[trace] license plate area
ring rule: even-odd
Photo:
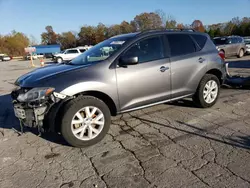
[[[25,119],[26,117],[25,110],[19,107],[14,106],[14,112],[16,117],[20,119]]]

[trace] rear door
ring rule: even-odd
[[[165,39],[163,35],[157,35],[144,38],[136,42],[125,51],[121,56],[124,57],[138,57],[139,63],[135,65],[128,65],[125,67],[119,66],[116,68],[117,82],[120,106],[120,111],[126,111],[130,109],[135,109],[142,106],[148,105],[162,101],[170,99],[171,92],[170,88],[170,62],[168,57],[166,57],[166,53],[164,45]]]
[[[232,38],[232,44],[231,51],[232,55],[237,55],[238,53],[238,49],[240,45],[240,43],[238,42],[240,42],[238,37],[234,37],[236,38]]]
[[[170,49],[171,73],[172,97],[173,98],[177,98],[189,95],[194,93],[201,79],[204,75],[206,71],[206,68],[208,55],[203,48],[206,45],[207,37],[203,35],[191,35],[184,33],[177,33],[175,34],[168,34],[167,36]]]

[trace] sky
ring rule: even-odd
[[[144,12],[153,12],[158,9],[163,10],[167,16],[170,16],[174,18],[179,22],[185,24],[191,24],[196,18],[202,21],[204,25],[228,21],[237,16],[241,18],[246,16],[250,18],[250,0],[104,0],[106,1],[100,0],[0,0],[0,34],[7,34],[14,30],[25,33],[28,36],[33,35],[40,42],[40,34],[44,31],[47,25],[51,25],[56,33],[60,33],[66,31],[74,31],[79,32],[81,26],[86,25],[96,25],[101,22],[107,25],[117,24],[122,22],[123,20],[130,21],[137,15]]]

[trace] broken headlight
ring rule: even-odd
[[[19,94],[19,96],[17,98],[18,101],[23,102],[32,102],[45,99],[47,97],[54,91],[54,88],[44,87],[40,87],[42,88],[34,88],[23,94]]]

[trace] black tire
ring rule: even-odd
[[[111,114],[109,109],[107,105],[102,101],[97,98],[90,96],[80,96],[68,102],[63,108],[62,114],[61,132],[66,142],[72,146],[82,148],[80,147],[85,147],[93,145],[101,141],[109,130],[111,122]],[[105,120],[103,129],[102,130],[96,137],[91,140],[85,141],[79,139],[72,133],[71,128],[71,123],[72,119],[77,112],[85,106],[93,106],[98,108],[102,111]]]
[[[240,49],[240,50],[238,54],[238,58],[242,58],[244,55],[244,49]]]
[[[220,82],[217,76],[210,74],[206,74],[202,79],[200,83],[194,96],[193,95],[193,100],[198,107],[204,108],[208,108],[213,106],[217,101],[219,97],[220,91]],[[207,103],[204,98],[203,93],[205,86],[210,80],[214,80],[217,83],[218,89],[217,97],[215,99],[212,103]]]
[[[64,60],[60,57],[57,57],[56,60],[57,63],[62,63],[63,61]]]

